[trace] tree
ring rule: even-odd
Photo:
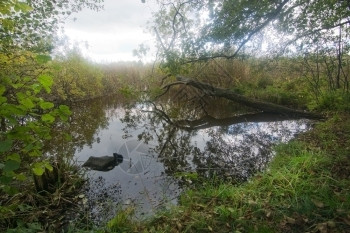
[[[103,75],[102,70],[96,65],[84,59],[78,50],[75,49],[71,51],[67,51],[67,54],[61,57],[56,57],[55,61],[53,61],[52,69],[52,73],[55,81],[53,85],[53,97],[61,100],[68,101],[73,101],[97,97],[103,95],[102,79]]]
[[[308,92],[313,93],[313,103],[309,107],[318,106],[325,99],[346,99],[349,92],[349,83],[350,21],[350,1],[338,0],[238,0],[179,0],[175,1],[159,0],[160,10],[155,14],[152,28],[157,39],[158,56],[162,67],[168,72],[174,75],[185,73],[197,64],[204,66],[210,61],[228,59],[239,59],[251,56],[279,57],[283,56],[291,58],[290,62],[298,61],[301,65],[299,77],[303,77],[309,88]],[[335,96],[329,98],[329,94]],[[206,82],[210,81],[201,79]]]
[[[21,187],[33,183],[28,181],[33,175],[41,175],[47,170],[52,170],[53,168],[48,161],[44,159],[43,152],[44,141],[51,137],[51,125],[58,119],[67,120],[70,114],[69,108],[64,105],[56,106],[45,98],[51,91],[53,80],[48,71],[48,64],[51,58],[49,53],[52,47],[51,39],[62,20],[73,12],[80,10],[84,7],[95,9],[100,9],[102,0],[61,0],[57,1],[45,0],[1,0],[0,5],[0,126],[0,195],[2,200],[9,200],[1,203],[0,210],[1,214],[0,225],[5,227],[6,219],[15,213],[20,202],[10,196],[20,193]]]
[[[0,84],[0,114],[1,124],[0,137],[1,141],[0,146],[0,186],[2,190],[10,194],[16,193],[19,187],[14,184],[27,179],[31,170],[36,174],[40,175],[45,168],[52,169],[50,165],[42,160],[42,149],[44,140],[50,138],[50,126],[55,120],[57,116],[66,121],[70,113],[68,106],[60,106],[54,109],[54,104],[42,98],[45,93],[50,93],[53,79],[43,72],[45,65],[37,62],[36,55],[31,52],[24,52],[0,57],[0,63],[3,68],[0,73],[1,77]]]
[[[288,47],[298,51],[305,52],[307,47],[316,51],[315,42],[320,41],[336,42],[340,40],[338,30],[342,31],[342,42],[349,46],[348,42],[343,39],[349,37],[350,10],[349,1],[339,0],[253,0],[207,0],[203,1],[193,0],[179,0],[175,1],[159,0],[160,9],[155,15],[153,22],[160,56],[170,67],[173,61],[181,64],[194,61],[205,60],[221,57],[226,58],[233,58],[239,55],[242,51],[247,52],[257,44],[263,42],[262,38],[268,34],[275,33],[275,39],[281,39],[277,41],[269,41],[270,45],[279,49],[278,52],[286,52]],[[324,48],[330,44],[325,43]]]
[[[0,31],[0,52],[3,53],[9,52],[9,50],[21,48],[27,50],[35,51],[40,53],[50,51],[52,47],[50,40],[60,25],[66,18],[74,12],[77,12],[86,7],[95,10],[101,10],[103,0],[60,0],[56,1],[42,0],[28,0],[24,1],[12,0],[3,0],[0,4],[0,20],[1,24]]]

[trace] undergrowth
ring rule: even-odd
[[[15,232],[61,232],[68,227],[70,221],[78,217],[80,213],[77,212],[82,201],[78,195],[84,182],[82,171],[73,161],[60,162],[59,171],[61,178],[61,182],[56,184],[55,192],[41,191],[39,192],[35,190],[33,182],[30,180],[20,187],[21,192],[13,196],[9,196],[3,193],[0,193],[0,201],[1,207],[8,207],[5,209],[0,207],[0,232],[14,233]]]

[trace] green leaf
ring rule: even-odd
[[[1,21],[3,28],[5,28],[5,30],[12,31],[14,27],[14,25],[15,25],[13,20],[9,19],[2,19],[2,23]]]
[[[27,4],[23,2],[17,2],[14,7],[16,9],[14,10],[25,12],[32,11],[33,9],[32,7]]]
[[[4,141],[0,141],[0,153],[6,152],[10,150],[12,146],[13,142],[12,140],[6,140]]]
[[[69,141],[73,140],[72,139],[72,135],[68,134],[64,134],[64,140]]]
[[[45,110],[50,109],[54,107],[54,104],[52,102],[48,102],[44,101],[45,102],[40,102],[40,104],[39,104],[42,109]]]
[[[30,98],[25,98],[27,99],[23,99],[19,101],[26,109],[32,109],[36,106],[35,105]]]
[[[69,116],[71,115],[71,112],[68,106],[64,105],[60,105],[58,109],[58,115],[62,121],[67,121]]]
[[[23,87],[23,83],[21,82],[17,83],[11,83],[11,87],[15,88],[13,89],[18,89],[22,87]]]
[[[7,104],[4,106],[2,106],[1,110],[1,114],[7,116],[5,117],[9,117],[15,115],[21,115],[25,114],[25,111],[18,106],[11,104]]]
[[[3,184],[7,185],[8,184],[12,181],[12,177],[2,176],[0,176],[0,183]]]
[[[16,175],[16,179],[20,181],[24,181],[28,179],[27,178],[23,173]]]
[[[35,149],[31,151],[30,151],[29,155],[32,157],[38,157],[42,155],[41,151],[36,149]]]
[[[65,113],[63,114],[70,115],[71,113],[71,112],[68,106],[64,105],[60,105],[59,108],[60,112]]]
[[[51,173],[53,170],[53,168],[51,164],[47,163],[45,163],[45,168],[49,170]]]
[[[41,176],[45,171],[45,169],[38,164],[34,164],[36,165],[32,168],[33,173],[38,176]]]
[[[1,95],[6,91],[6,87],[2,85],[0,85],[0,95]]]
[[[21,161],[20,155],[16,153],[15,153],[13,154],[12,154],[8,156],[7,155],[7,160],[11,160],[16,161],[20,163]]]
[[[38,176],[41,176],[45,171],[46,170],[41,167],[36,167],[32,169],[34,174]]]
[[[42,162],[38,162],[33,165],[32,170],[33,171],[35,175],[41,176],[45,171],[47,168],[50,171],[54,170],[53,169],[53,167],[46,161]]]
[[[40,64],[44,64],[52,60],[51,56],[47,55],[37,55],[35,59],[36,59],[36,61]]]
[[[11,160],[7,160],[5,163],[5,165],[3,169],[3,171],[8,172],[10,172],[16,170],[20,167],[20,163],[17,161]]]
[[[52,77],[51,77],[47,75],[43,75],[39,76],[38,80],[40,83],[45,89],[47,93],[50,93],[51,91],[51,87],[53,83],[53,81]]]
[[[7,4],[3,5],[0,5],[0,13],[4,15],[10,14],[11,13],[10,8],[11,5],[5,5]]]
[[[7,98],[2,96],[0,96],[0,104],[5,103],[7,102]]]
[[[50,114],[45,114],[43,115],[42,115],[41,119],[45,122],[49,123],[53,123],[55,119],[55,117]]]
[[[18,189],[15,188],[11,186],[5,186],[3,190],[8,194],[12,196],[13,195],[17,194],[18,193]]]
[[[40,84],[36,83],[34,83],[31,87],[31,88],[35,94],[37,94],[41,91],[42,87]]]
[[[16,94],[18,101],[20,101],[24,100],[28,97],[25,93],[21,92],[17,92]]]
[[[31,143],[29,143],[26,145],[25,146],[22,150],[23,152],[27,153],[33,149],[34,147],[35,146]]]

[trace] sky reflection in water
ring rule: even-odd
[[[136,217],[148,216],[172,203],[176,204],[178,195],[189,181],[180,176],[190,172],[195,172],[200,176],[208,177],[213,175],[239,182],[244,181],[256,172],[263,169],[273,156],[271,146],[276,143],[289,141],[297,134],[307,131],[311,126],[312,122],[307,120],[288,120],[272,122],[251,122],[217,126],[195,130],[180,129],[168,122],[156,113],[140,111],[146,107],[138,104],[133,108],[124,108],[117,104],[101,105],[100,111],[104,111],[105,123],[95,129],[92,140],[77,147],[75,158],[82,164],[91,156],[97,156],[112,155],[115,151],[123,155],[123,162],[108,172],[95,171],[89,170],[90,183],[87,190],[88,204],[92,211],[93,219],[97,222],[108,221],[118,209],[132,206],[136,207]]]

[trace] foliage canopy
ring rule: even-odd
[[[46,97],[50,94],[54,81],[48,69],[51,61],[50,52],[52,48],[52,38],[62,21],[69,15],[86,7],[96,10],[102,9],[100,4],[104,0],[60,0],[56,1],[46,0],[1,0],[0,5],[0,126],[0,195],[2,200],[0,204],[0,225],[14,214],[20,206],[16,200],[9,201],[14,194],[20,193],[23,185],[34,184],[30,179],[33,174],[40,176],[47,170],[52,171],[53,167],[43,156],[44,141],[51,138],[51,126],[58,119],[65,121],[69,118],[70,112],[69,108],[64,105],[57,106]]]
[[[154,18],[154,29],[158,42],[159,54],[163,62],[167,62],[168,65],[173,62],[183,63],[220,57],[227,58],[233,58],[243,52],[252,53],[265,42],[276,52],[312,52],[321,47],[325,50],[335,42],[341,41],[343,46],[348,50],[349,44],[350,2],[342,0],[255,0],[179,0],[175,1],[163,0],[158,0],[160,7]]]

